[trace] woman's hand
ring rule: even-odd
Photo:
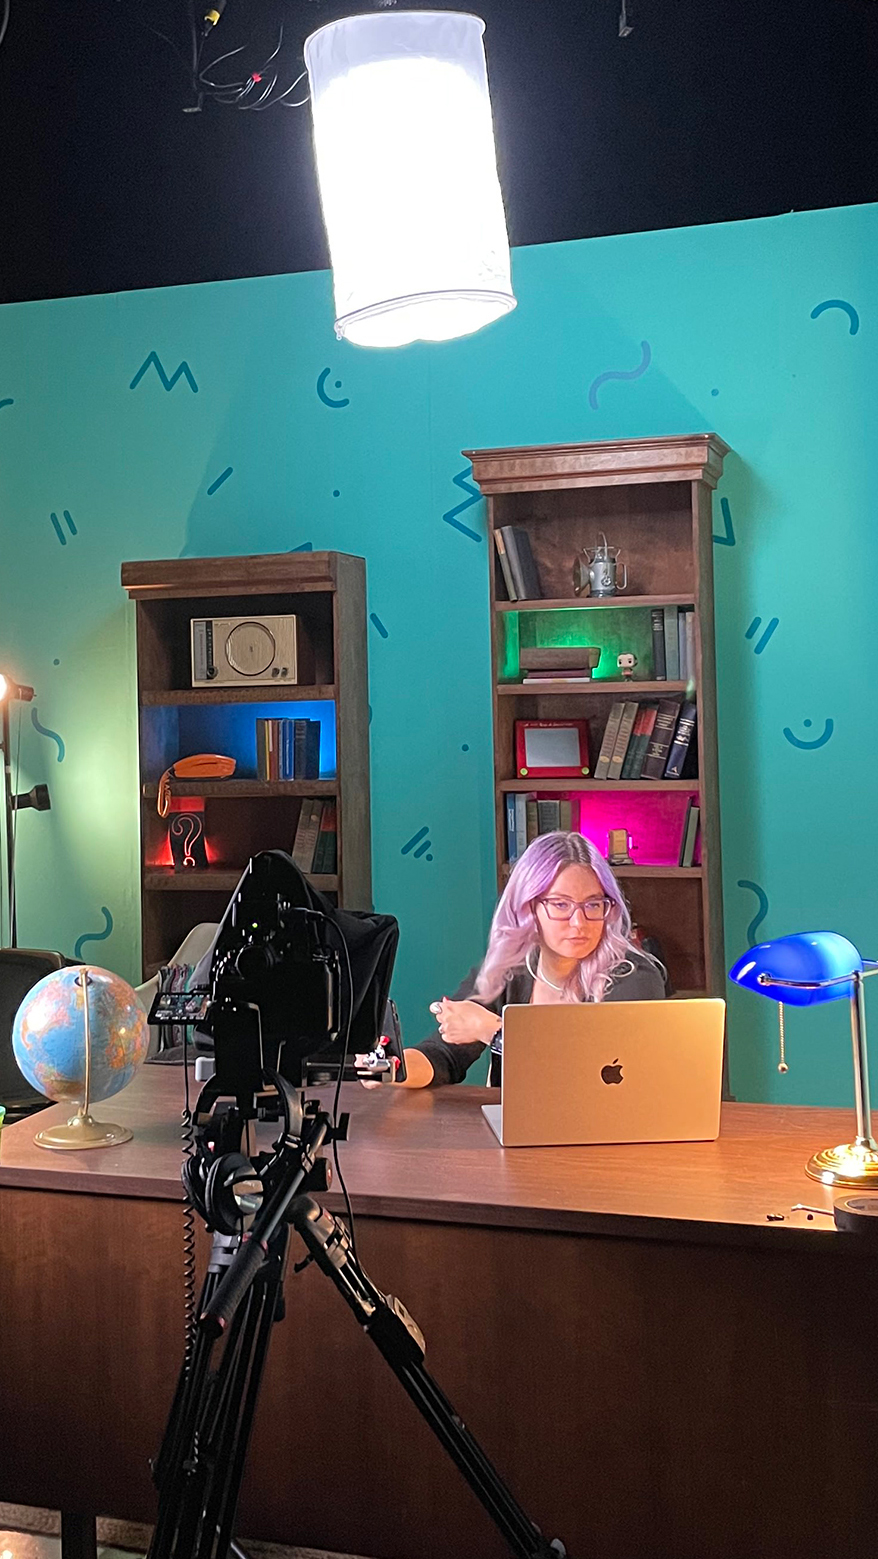
[[[430,1010],[436,1017],[440,1033],[449,1044],[469,1044],[475,1042],[489,1044],[501,1025],[498,1016],[473,1000],[455,1001],[445,998],[431,1005]]]

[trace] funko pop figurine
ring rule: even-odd
[[[617,666],[623,678],[628,679],[632,677],[634,667],[638,664],[636,656],[629,652],[625,652],[617,656]]]

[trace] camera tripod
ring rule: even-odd
[[[272,1326],[285,1317],[283,1286],[291,1228],[300,1236],[311,1259],[332,1281],[519,1559],[558,1559],[567,1552],[560,1540],[547,1541],[524,1513],[471,1433],[424,1367],[424,1337],[400,1301],[379,1291],[358,1265],[346,1227],[308,1193],[328,1187],[327,1165],[320,1155],[323,1144],[346,1137],[347,1116],[335,1128],[329,1115],[298,1092],[294,1122],[271,1154],[249,1163],[237,1153],[238,1182],[244,1197],[246,1168],[252,1180],[263,1172],[264,1198],[248,1231],[240,1235],[214,1231],[210,1261],[199,1304],[198,1319],[190,1339],[153,1476],[159,1491],[159,1512],[148,1559],[227,1559],[230,1550],[240,1552],[231,1540],[244,1467]],[[240,1141],[241,1113],[233,1108],[225,1113],[218,1128],[224,1151]],[[219,1362],[212,1368],[213,1350],[223,1340]]]

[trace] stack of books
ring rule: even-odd
[[[695,610],[672,606],[652,608],[651,612],[653,647],[654,680],[687,681],[695,678]]]
[[[696,751],[693,739],[697,709],[694,700],[666,699],[658,702],[617,701],[612,704],[594,773],[594,779],[648,780],[677,779],[691,776]]]
[[[509,793],[506,797],[506,813],[507,857],[510,863],[514,863],[522,855],[529,844],[540,835],[561,830],[569,832],[572,828],[572,803],[569,799],[539,800],[535,796],[522,793]]]
[[[312,779],[319,778],[320,721],[308,719],[256,719],[257,777],[262,781]]]
[[[337,802],[333,799],[303,799],[301,806],[292,851],[292,859],[302,872],[317,875],[334,875],[337,869]]]
[[[521,527],[503,526],[494,531],[494,539],[507,595],[510,601],[538,599],[542,597],[542,590],[527,531]]]
[[[568,645],[557,647],[537,647],[520,649],[519,658],[523,682],[538,685],[541,681],[591,682],[593,671],[599,663],[601,655],[600,647]]]

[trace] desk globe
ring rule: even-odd
[[[81,1101],[76,1114],[65,1124],[36,1132],[35,1143],[50,1150],[113,1146],[131,1139],[132,1133],[125,1127],[95,1121],[89,1113],[90,1104],[110,1097],[129,1085],[148,1052],[149,1036],[148,1022],[133,989],[115,974],[93,966],[73,966],[51,973],[36,984],[19,1007],[13,1026],[13,1051],[18,1066],[30,1085],[54,1101]]]

